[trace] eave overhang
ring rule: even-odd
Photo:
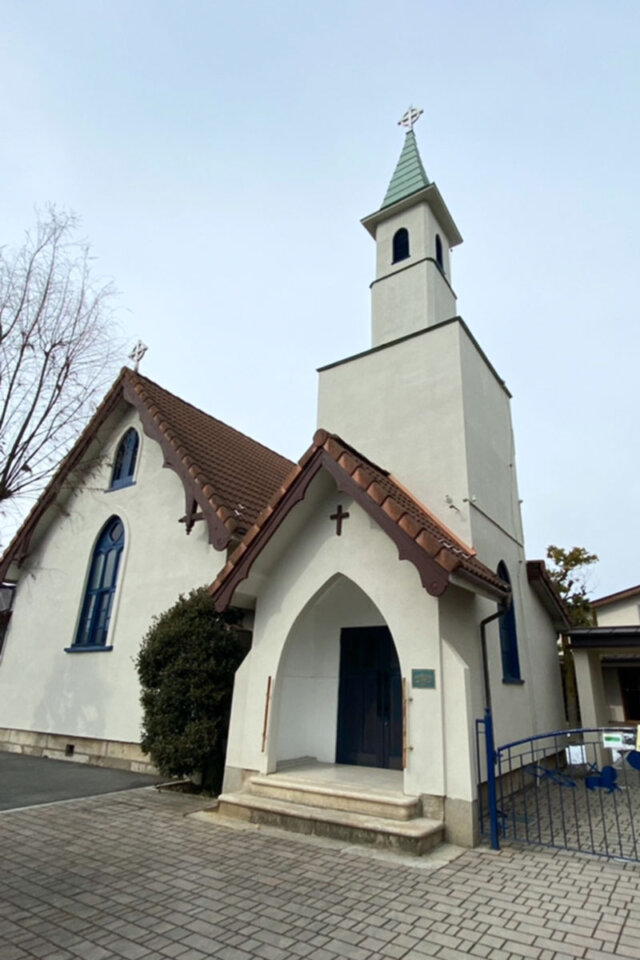
[[[550,616],[554,627],[559,632],[566,633],[571,627],[571,621],[566,607],[557,592],[550,578],[544,561],[540,560],[527,561],[526,568],[528,581],[536,595]]]
[[[571,648],[577,650],[583,649],[592,650],[599,650],[608,653],[617,648],[627,649],[633,647],[637,648],[640,655],[640,625],[636,626],[597,627],[583,628],[573,628],[568,632]]]
[[[123,386],[123,395],[125,400],[136,409],[139,415],[145,434],[158,443],[162,450],[164,459],[163,466],[171,469],[178,475],[184,488],[186,514],[190,512],[194,499],[207,521],[209,543],[218,551],[227,548],[238,523],[227,508],[217,506],[214,499],[215,492],[211,486],[202,480],[193,461],[153,407],[147,405],[136,389],[135,385],[125,380]]]
[[[462,243],[463,239],[436,184],[431,182],[429,185],[388,206],[384,207],[362,219],[361,223],[375,240],[377,226],[382,222],[418,204],[423,203],[429,205],[447,237],[450,247],[452,248]]]

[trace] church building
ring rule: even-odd
[[[210,589],[220,611],[232,604],[254,610],[253,647],[236,675],[222,808],[223,812],[253,820],[291,825],[312,832],[367,838],[367,817],[374,813],[383,821],[374,828],[394,845],[420,852],[441,837],[471,845],[476,837],[478,783],[474,726],[491,696],[498,743],[564,726],[556,636],[567,620],[541,562],[526,562],[516,475],[509,391],[456,311],[451,252],[463,239],[436,184],[428,180],[419,154],[410,111],[403,149],[381,207],[361,221],[376,244],[376,275],[372,285],[371,348],[319,369],[318,429],[312,444],[241,543]],[[482,633],[486,631],[488,692],[483,681]]]
[[[451,253],[463,239],[436,184],[425,173],[413,128],[419,112],[408,111],[403,149],[382,204],[362,221],[376,249],[370,347],[319,369],[318,425],[311,445],[296,465],[185,402],[133,370],[124,370],[0,561],[1,582],[16,582],[15,599],[0,660],[0,748],[143,768],[135,655],[153,617],[172,605],[180,593],[207,583],[217,609],[242,608],[252,631],[252,648],[236,673],[221,814],[421,852],[444,838],[469,846],[477,840],[478,781],[487,776],[476,756],[475,723],[491,701],[498,743],[562,727],[564,719],[556,636],[568,623],[541,561],[526,562],[508,389],[456,310]]]

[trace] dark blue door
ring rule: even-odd
[[[364,628],[344,628],[341,632],[340,672],[336,761],[339,763],[396,769],[402,769],[402,687],[398,658],[390,632],[387,627],[368,627]]]

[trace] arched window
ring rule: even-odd
[[[129,428],[122,438],[116,452],[110,486],[111,489],[123,487],[132,484],[134,475],[139,445],[138,433],[135,429]]]
[[[510,600],[501,602],[501,609],[503,613],[499,620],[502,668],[504,682],[521,682],[515,615],[513,603],[513,595]],[[498,566],[497,573],[500,578],[507,583],[511,584],[510,577],[505,563],[501,561]]]
[[[443,253],[442,242],[439,234],[436,234],[435,241],[436,261],[438,265],[443,273],[445,272],[444,267]]]
[[[124,526],[119,517],[115,516],[108,521],[99,537],[94,549],[77,633],[74,643],[74,648],[90,648],[105,647],[107,638],[121,555],[124,545]]]
[[[393,238],[392,245],[393,251],[392,262],[395,263],[403,260],[409,258],[410,254],[409,243],[409,234],[407,228],[400,228],[395,234]]]

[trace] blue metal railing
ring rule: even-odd
[[[479,809],[481,832],[490,838],[492,847],[499,848],[500,839],[577,851],[635,861],[639,859],[638,840],[640,833],[640,752],[636,750],[636,727],[587,728],[553,731],[494,747],[490,712],[486,710],[484,719],[476,721],[476,757],[479,774]],[[486,779],[480,774],[485,759]]]

